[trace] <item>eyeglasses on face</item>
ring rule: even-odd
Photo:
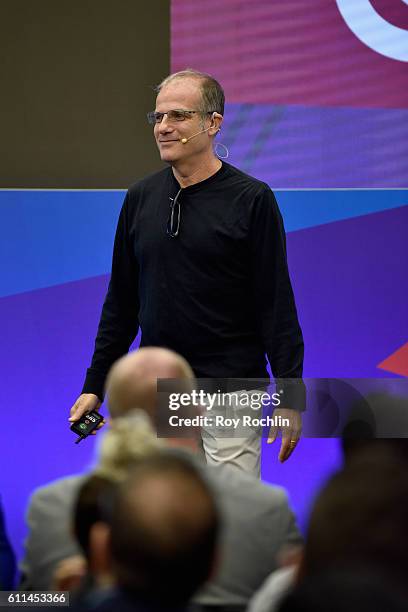
[[[211,114],[215,111],[210,111],[204,112],[196,110],[173,109],[166,112],[160,112],[152,111],[147,114],[148,124],[160,124],[162,121],[165,115],[167,115],[167,120],[170,122],[178,122],[186,120],[191,118],[193,114],[197,114],[198,113],[204,115]]]

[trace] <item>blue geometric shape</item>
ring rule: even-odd
[[[125,190],[95,191],[1,190],[0,198],[0,297],[57,285],[109,273],[114,235],[120,208],[125,194]],[[286,231],[290,232],[331,222],[404,206],[408,201],[408,190],[329,190],[295,191],[277,190],[276,196],[283,215]]]
[[[0,296],[14,294],[64,283],[106,273],[110,267],[113,241],[118,215],[125,191],[95,191],[1,190],[0,195]]]
[[[286,232],[291,232],[337,221],[402,207],[408,205],[408,190],[316,190],[300,191],[276,190],[275,194],[284,219]]]

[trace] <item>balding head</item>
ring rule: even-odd
[[[186,360],[175,352],[163,348],[145,347],[129,354],[118,360],[111,369],[107,378],[106,389],[110,414],[113,418],[121,416],[136,408],[146,411],[154,421],[157,398],[157,379],[178,379],[185,382],[185,391],[190,392],[194,383],[194,374]]]
[[[209,576],[213,566],[218,528],[218,515],[213,495],[203,477],[186,456],[165,451],[140,463],[120,489],[111,513],[110,527],[111,533],[110,545],[113,570],[118,584],[130,592],[135,591],[138,597],[145,601],[159,603],[167,608],[185,604],[197,589]]]

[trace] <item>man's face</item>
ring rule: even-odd
[[[203,115],[196,113],[182,121],[169,121],[167,115],[164,116],[162,122],[154,125],[154,133],[161,159],[171,164],[206,154],[211,150],[211,139],[207,132],[197,135],[185,144],[181,142],[181,138],[188,138],[203,129]],[[182,78],[173,80],[159,92],[156,101],[156,112],[166,112],[172,110],[193,110],[197,111],[200,107],[201,97],[200,81],[196,79]],[[209,115],[205,120],[205,128],[211,124]]]

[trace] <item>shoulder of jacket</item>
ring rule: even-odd
[[[80,487],[81,483],[85,480],[86,476],[80,475],[74,475],[54,480],[48,483],[35,489],[31,495],[30,500],[30,505],[40,502],[45,499],[51,496],[54,497],[58,497],[62,495],[73,493]]]
[[[211,480],[216,484],[229,489],[233,488],[239,491],[244,492],[250,496],[262,498],[266,501],[270,501],[280,505],[288,505],[288,496],[286,491],[283,487],[263,482],[251,475],[233,468],[227,465],[213,467],[206,465],[206,473]]]

